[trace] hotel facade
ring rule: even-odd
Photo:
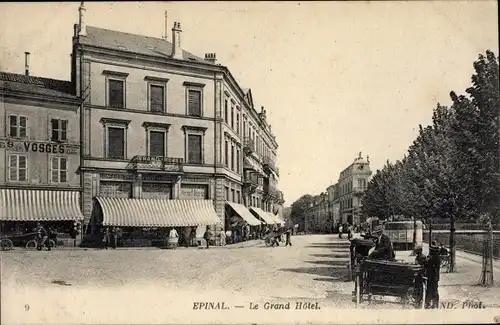
[[[85,26],[85,7],[80,6],[80,22],[74,28],[71,78],[82,101],[80,124],[82,143],[82,212],[93,233],[103,226],[133,227],[198,226],[197,235],[201,236],[205,226],[210,226],[218,244],[220,232],[227,226],[228,211],[234,212],[242,207],[251,209],[253,213],[241,217],[255,223],[267,223],[284,202],[282,193],[277,190],[279,173],[276,163],[278,144],[266,119],[266,110],[262,107],[259,112],[255,108],[251,90],[240,87],[227,68],[217,63],[216,53],[208,53],[202,58],[187,52],[181,45],[182,29],[180,23],[174,22],[171,36],[172,42],[162,39]],[[160,210],[170,215],[171,220],[149,220],[147,215],[157,215]]]

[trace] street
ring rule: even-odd
[[[172,322],[189,312],[190,321],[207,321],[218,315],[219,319],[230,321],[227,317],[236,309],[239,317],[249,312],[249,303],[263,307],[265,302],[284,304],[290,302],[294,307],[297,302],[310,302],[319,306],[322,311],[341,308],[356,308],[350,297],[354,282],[347,282],[348,241],[332,235],[292,236],[293,247],[265,247],[261,241],[238,246],[214,247],[207,250],[180,248],[176,250],[143,249],[91,250],[55,250],[51,252],[24,251],[20,249],[1,253],[2,305],[2,315],[7,322],[31,322],[37,320],[41,312],[49,323],[73,322],[78,319],[87,322],[131,322],[130,314],[150,322]],[[488,289],[475,286],[482,266],[474,262],[460,259],[457,274],[442,274],[440,293],[442,300],[453,299],[475,298],[491,305],[499,295],[499,288]],[[201,310],[193,311],[194,302],[223,302],[231,310]],[[388,302],[364,305],[363,308],[401,309],[401,305]],[[304,317],[312,317],[314,310],[307,310],[300,313]],[[281,315],[290,319],[296,319],[296,312]],[[165,314],[166,307],[169,311],[168,318]],[[268,316],[276,314],[269,310]]]

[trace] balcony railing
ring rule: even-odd
[[[269,169],[275,172],[276,172],[277,169],[274,161],[268,156],[264,157],[263,158],[263,165],[265,169]]]
[[[245,152],[249,154],[255,152],[255,148],[256,149],[254,140],[249,137],[245,137],[243,143],[243,148]]]
[[[182,158],[165,157],[157,156],[151,156],[137,155],[132,158],[131,162],[134,169],[147,170],[155,170],[173,172],[183,172],[183,167],[184,159]]]
[[[263,187],[263,191],[265,195],[273,197],[276,197],[276,188],[274,184],[265,181]]]

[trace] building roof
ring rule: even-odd
[[[146,55],[155,56],[170,57],[172,53],[172,43],[160,38],[146,36],[105,29],[91,26],[86,26],[86,36],[80,37],[80,43],[86,45],[94,46],[109,49],[129,52]],[[185,60],[205,63],[209,64],[211,63],[183,49],[183,59]]]
[[[70,81],[59,80],[41,77],[29,76],[23,74],[19,74],[4,72],[0,72],[0,89],[4,91],[12,91],[30,94],[34,94],[59,98],[72,99],[79,99],[74,93],[74,87]]]

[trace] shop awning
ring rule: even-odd
[[[276,224],[276,220],[273,218],[266,212],[259,208],[254,207],[250,207],[250,210],[256,214],[259,217],[267,224]]]
[[[261,225],[263,223],[260,221],[252,215],[250,211],[243,205],[231,202],[226,201],[227,204],[244,220],[250,225],[253,226]]]
[[[72,221],[84,219],[80,209],[80,193],[76,191],[38,190],[0,189],[0,220],[5,221]]]
[[[188,200],[146,199],[112,198],[110,197],[96,197],[101,207],[103,216],[103,225],[108,226],[133,227],[183,227],[220,224],[221,222],[215,211],[212,200]]]

